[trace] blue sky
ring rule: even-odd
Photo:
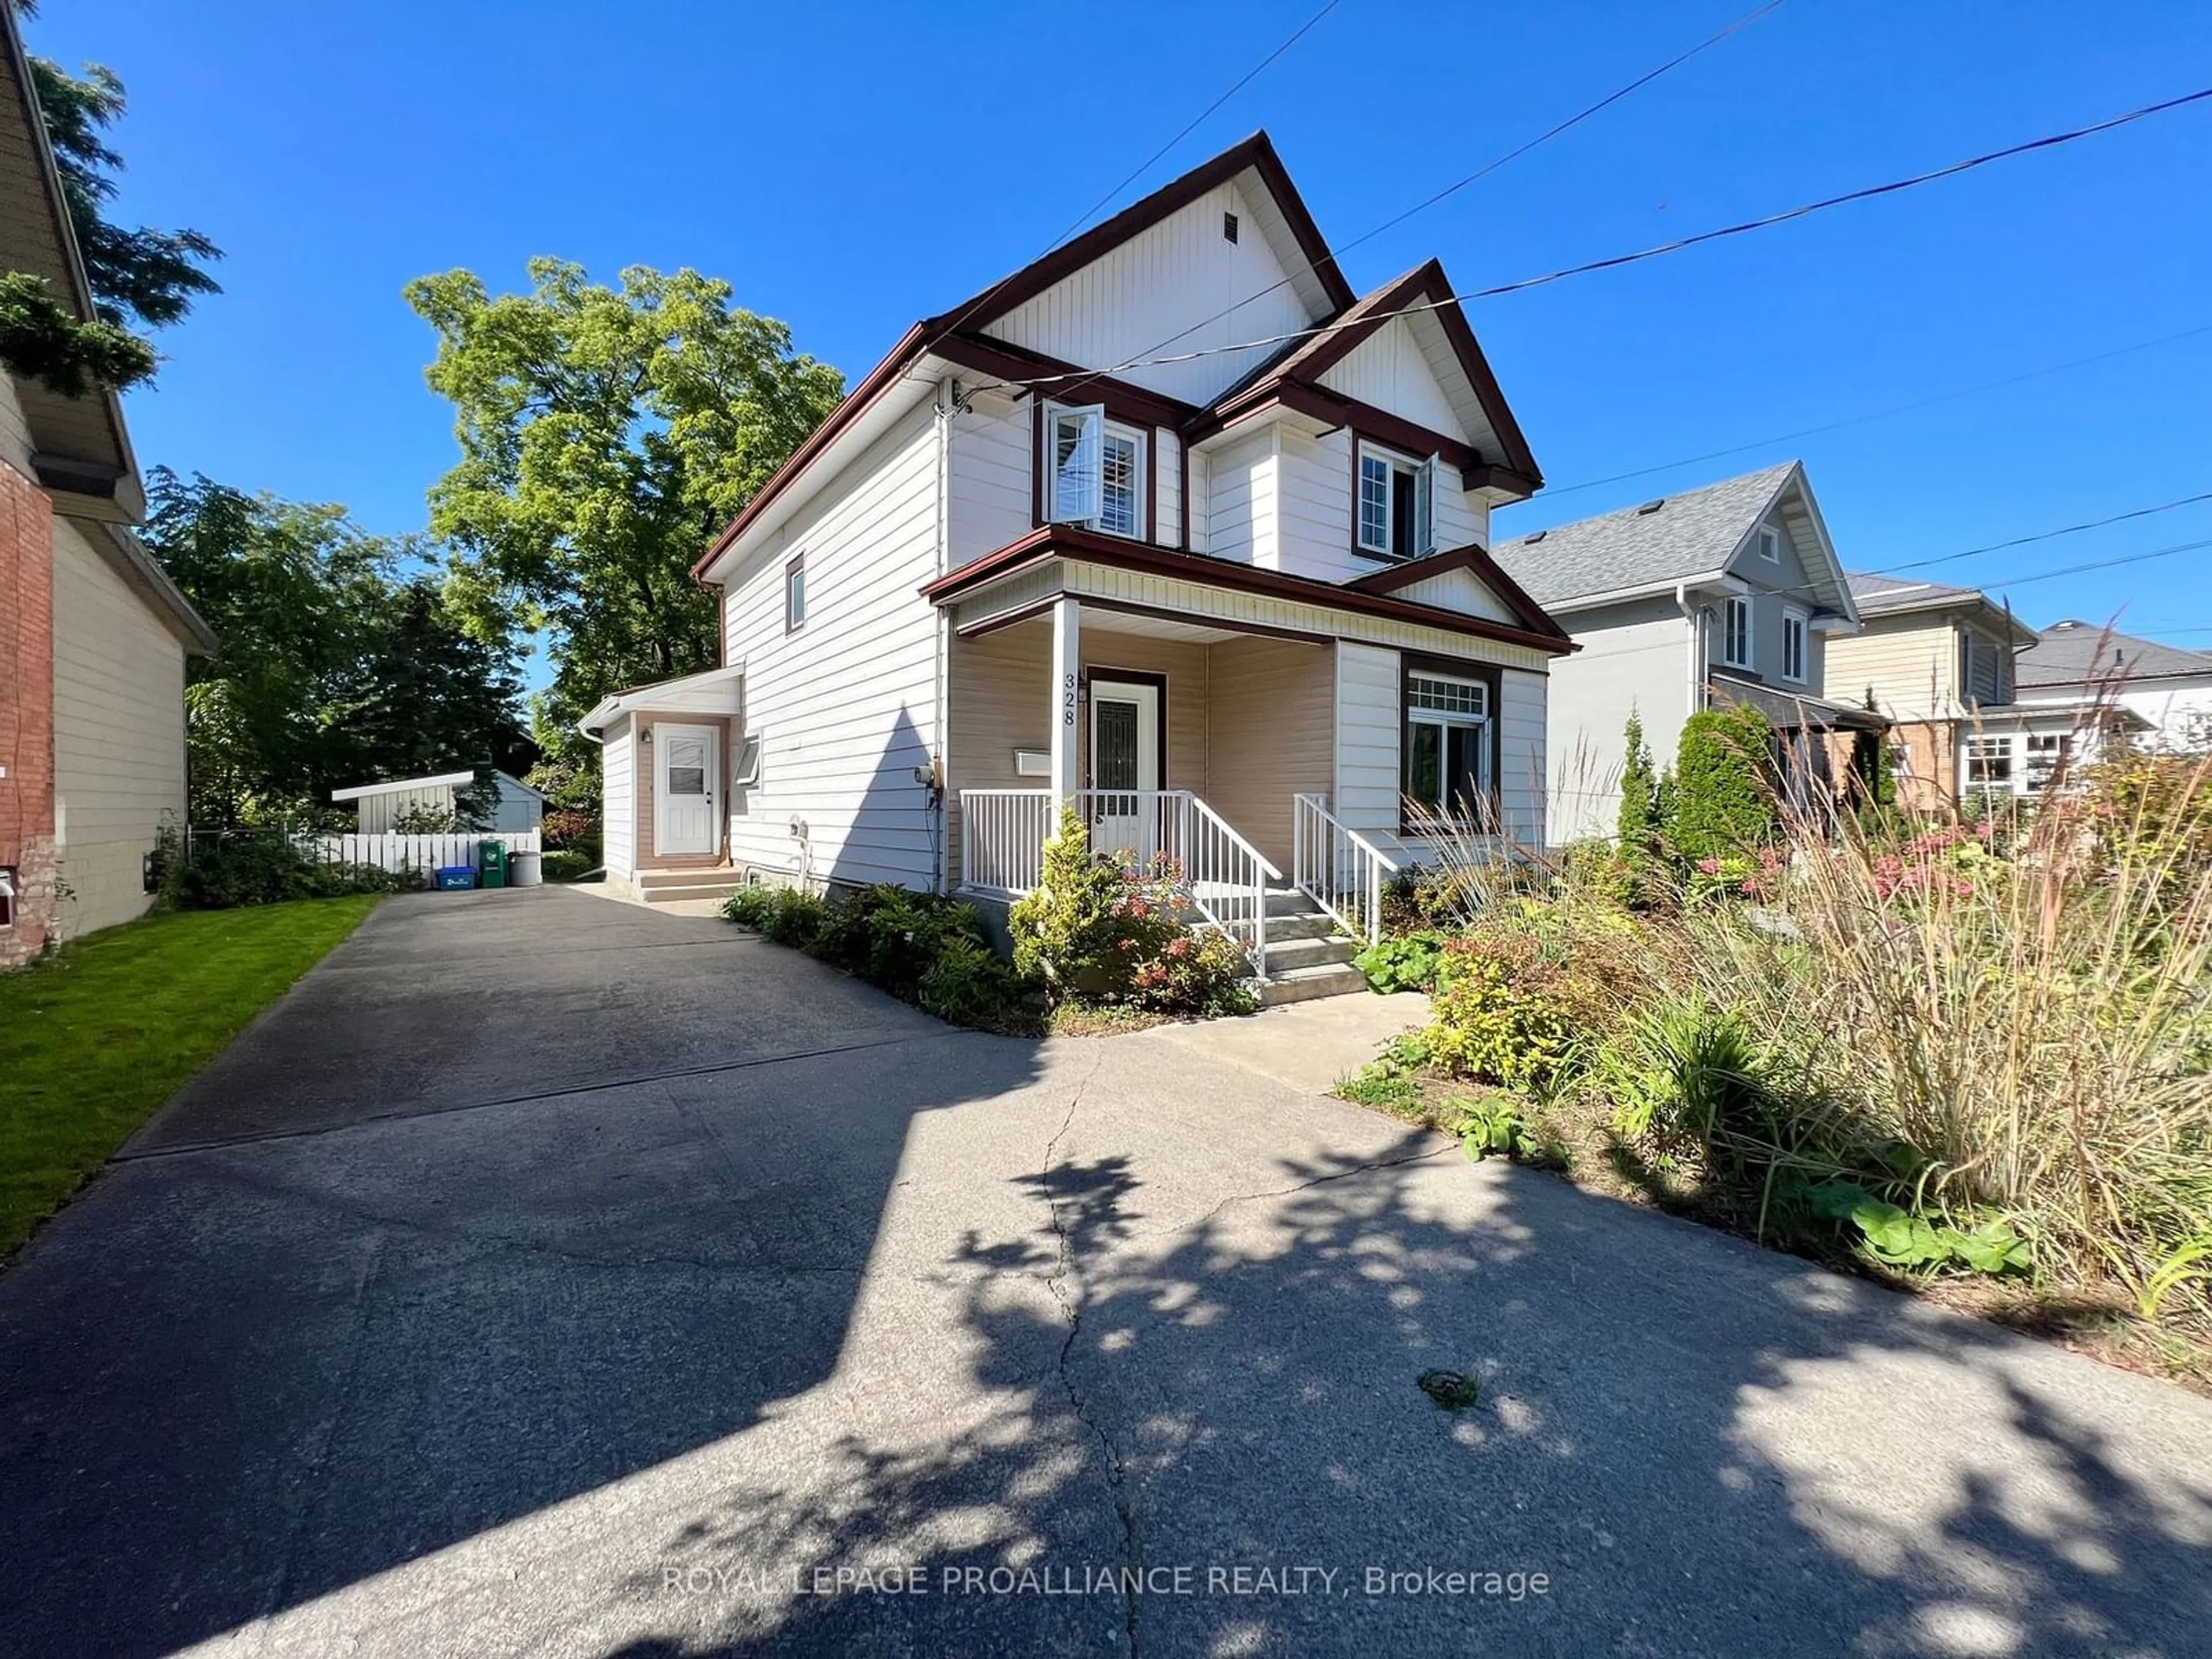
[[[130,87],[124,216],[204,229],[224,246],[223,293],[160,340],[172,361],[129,408],[142,459],[295,498],[343,501],[373,530],[419,528],[426,489],[455,458],[448,409],[422,384],[431,338],[399,296],[410,276],[459,264],[511,289],[532,254],[560,254],[609,277],[627,263],[700,268],[856,380],[907,327],[1037,254],[1079,213],[1316,10],[1321,0],[1133,3],[1110,28],[1097,9],[985,5],[324,4],[47,0],[26,30],[33,51],[113,66]],[[1590,489],[1574,485],[2212,325],[2212,103],[1867,206],[1472,307],[1471,319],[1554,489],[1498,524],[1508,536],[1802,454],[1846,564],[1878,569],[2212,489],[2212,332],[1904,415]],[[1577,130],[1346,256],[1358,289],[1437,254],[1462,289],[1515,279],[1887,179],[2212,84],[2212,7],[1790,0],[1777,12]],[[1753,0],[1491,7],[1348,0],[1116,200],[1118,206],[1261,125],[1271,132],[1327,235],[1344,243],[1749,10]],[[2212,536],[2212,504],[1933,568],[1929,575],[2006,591],[2028,621],[2118,616],[2127,629],[2212,649],[2212,549],[2007,589],[1998,580]]]

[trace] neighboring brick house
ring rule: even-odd
[[[106,392],[72,399],[13,374],[0,374],[0,967],[23,963],[55,940],[132,919],[147,907],[145,866],[163,822],[180,823],[185,809],[185,665],[187,654],[213,651],[215,636],[131,535],[145,501],[118,398]],[[40,274],[88,317],[92,303],[10,11],[0,37],[0,269]]]

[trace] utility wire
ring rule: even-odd
[[[1547,485],[1542,496],[1547,500],[1713,460],[1737,455],[1911,412],[1961,398],[1984,393],[2160,346],[2212,333],[2212,323],[2186,330],[1970,386],[1957,388],[1908,402],[1765,438],[1564,486]]]
[[[1768,1],[1681,52],[1533,137],[1356,237],[1331,249],[1328,262],[1340,264],[1341,256],[1382,234],[1478,182],[1589,119],[1761,19],[1784,3],[1784,0]],[[1311,260],[1303,260],[1293,273],[1145,349],[1147,356],[1287,286],[1316,268]]]
[[[1067,241],[1101,209],[1175,147],[1237,94],[1283,56],[1341,3],[1341,0],[1327,0],[1322,7],[1228,88],[1061,232],[1037,257],[1041,258]],[[966,319],[994,299],[1025,265],[1006,274],[971,302],[939,333],[940,339],[957,332]]]
[[[2212,500],[2212,492],[2204,492],[2158,505],[2124,512],[2106,518],[2080,523],[1946,555],[1888,567],[1883,574],[1919,569],[2073,534],[2122,522],[2142,518]]]
[[[2001,149],[1909,177],[1849,191],[1759,218],[1696,234],[1638,251],[1562,268],[1534,276],[1402,307],[1391,315],[1407,315],[1522,292],[1580,276],[1624,267],[1708,243],[1785,224],[1830,209],[1897,193],[2021,155],[2067,144],[2212,99],[2212,87],[2147,106],[2092,125]],[[994,382],[977,390],[998,390],[1043,386],[1073,380],[1118,375],[1135,368],[1166,366],[1224,354],[1323,337],[1374,320],[1364,319],[1286,331],[1228,345],[1200,348],[1180,353],[1138,357],[1106,369],[1089,369]]]

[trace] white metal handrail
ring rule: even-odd
[[[1264,964],[1269,881],[1282,882],[1282,872],[1206,803],[1188,790],[1084,790],[1073,792],[1069,803],[1088,830],[1094,854],[1125,859],[1138,868],[1160,867],[1199,916],[1250,952],[1256,966]],[[1056,829],[1049,790],[971,789],[961,791],[961,863],[963,884],[973,890],[1013,896],[1031,890],[1041,878],[1043,843]]]
[[[1370,945],[1380,940],[1382,929],[1382,890],[1385,872],[1395,872],[1401,866],[1363,835],[1341,823],[1329,811],[1326,795],[1303,792],[1294,797],[1293,882],[1355,938],[1363,938]]]

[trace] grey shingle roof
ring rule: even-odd
[[[2080,684],[2122,674],[2130,678],[2179,675],[2212,675],[2212,654],[2185,650],[2112,631],[2094,623],[2069,619],[2042,630],[2037,644],[2015,657],[2016,683],[2021,687]]]
[[[1647,504],[1497,542],[1492,555],[1540,603],[1551,607],[1592,595],[1699,576],[1720,569],[1798,463],[1793,461],[1662,499],[1655,511]]]
[[[1874,615],[1886,611],[1956,602],[1973,602],[1984,599],[1979,590],[1911,578],[1855,572],[1847,574],[1851,593],[1863,615]]]

